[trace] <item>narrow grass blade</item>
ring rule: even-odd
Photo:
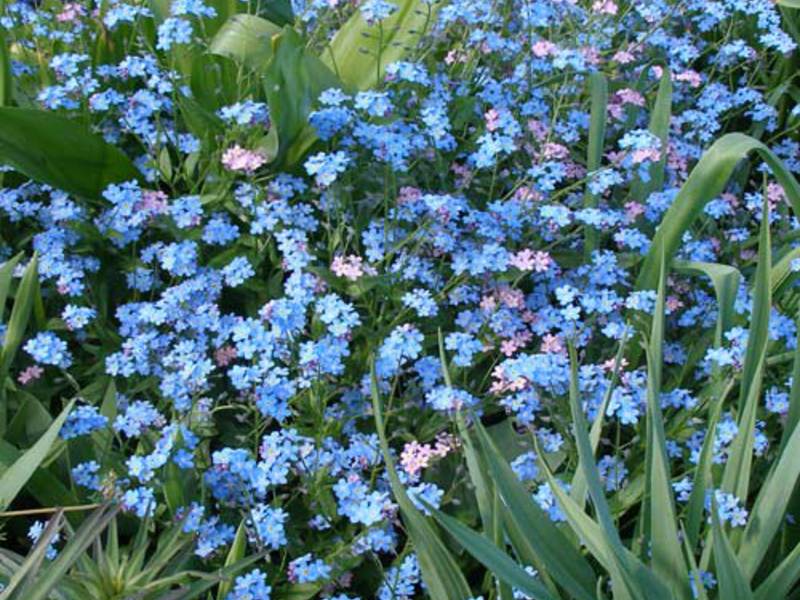
[[[260,553],[248,557],[239,561],[233,565],[222,568],[212,573],[201,580],[173,591],[158,596],[158,600],[195,600],[199,598],[205,598],[205,594],[211,590],[218,584],[226,581],[230,582],[242,571],[248,567],[264,559],[264,554]]]
[[[234,565],[245,557],[247,545],[247,538],[246,533],[245,520],[242,520],[237,530],[234,540],[226,557],[224,565],[226,567]],[[220,583],[217,593],[217,600],[224,600],[231,588],[231,581],[224,581]]]
[[[661,153],[660,160],[652,164],[649,169],[649,181],[646,182],[638,178],[634,183],[631,195],[637,201],[645,201],[652,192],[663,189],[671,113],[672,97],[672,88],[671,73],[668,68],[664,68],[660,81],[655,103],[651,116],[649,131],[661,141]]]
[[[412,503],[400,481],[394,466],[385,432],[382,405],[373,361],[371,365],[371,391],[376,427],[393,494],[398,503],[410,536],[418,555],[423,578],[432,596],[444,600],[462,600],[471,597],[470,589],[459,568],[448,551],[431,526]]]
[[[756,600],[771,600],[788,597],[789,592],[793,589],[800,578],[800,542],[791,551],[782,561],[777,568],[773,569],[763,582],[759,585],[754,594]]]
[[[429,509],[441,526],[453,536],[471,555],[488,569],[499,579],[537,600],[553,600],[554,598],[545,587],[530,575],[495,545],[492,541],[468,528],[455,519],[431,507]]]
[[[540,564],[549,575],[573,597],[583,599],[594,598],[595,577],[592,567],[571,542],[532,499],[530,494],[520,482],[481,424],[476,420],[475,426],[487,465],[497,489],[507,508],[506,517],[528,541],[527,547],[535,554],[531,558],[531,563],[535,565]],[[520,557],[526,561],[528,557]]]
[[[38,292],[38,258],[35,253],[26,268],[16,292],[13,306],[4,338],[2,350],[0,354],[0,385],[4,381],[11,364],[22,341],[34,306],[34,297]]]
[[[601,72],[595,71],[589,77],[589,86],[591,99],[590,114],[590,122],[587,155],[587,171],[590,173],[599,169],[602,163],[607,118],[608,86],[607,80]],[[591,227],[585,227],[584,254],[588,259],[597,245],[598,231]],[[584,199],[584,207],[596,207],[598,198],[587,189]]]
[[[761,386],[765,365],[771,305],[770,275],[771,265],[771,256],[769,220],[769,208],[765,195],[763,208],[757,267],[754,279],[751,321],[741,378],[738,408],[738,433],[731,446],[727,463],[723,472],[722,488],[742,499],[747,499],[753,452],[754,432],[756,421],[756,411],[760,398]]]
[[[7,469],[0,477],[0,511],[6,510],[16,496],[46,457],[58,435],[65,420],[75,402],[73,399],[62,411],[42,437]]]
[[[760,488],[752,509],[739,546],[737,555],[743,571],[748,580],[752,579],[759,565],[768,551],[773,538],[783,522],[786,510],[800,475],[800,429],[795,429],[773,468]]]
[[[114,519],[119,510],[118,506],[102,507],[96,511],[88,518],[84,522],[71,538],[65,547],[61,549],[56,557],[26,591],[25,600],[45,600],[73,564],[78,560],[97,537],[101,535],[110,521]]]
[[[676,261],[673,268],[679,272],[698,273],[709,277],[714,288],[718,307],[718,316],[715,334],[715,346],[720,347],[723,333],[731,327],[734,314],[734,306],[741,276],[740,272],[734,267],[717,263],[682,261]]]
[[[16,255],[4,263],[2,267],[0,267],[0,323],[2,323],[5,312],[5,306],[13,277],[14,270],[24,254],[21,252]]]
[[[714,546],[714,555],[720,598],[727,600],[753,600],[753,594],[749,585],[748,579],[744,573],[734,553],[730,543],[720,524],[716,502],[712,504],[712,523]]]
[[[0,28],[0,106],[10,106],[12,98],[13,82],[12,77],[10,56],[5,32]]]
[[[671,483],[663,421],[660,405],[662,366],[662,351],[664,335],[664,313],[666,269],[662,260],[655,313],[648,346],[646,350],[648,375],[647,386],[647,461],[645,466],[646,480],[646,505],[649,510],[642,512],[649,517],[648,528],[653,569],[658,576],[668,584],[674,597],[690,599],[692,595],[688,584],[689,578],[681,548]]]
[[[613,392],[618,382],[620,368],[624,357],[628,339],[627,325],[614,360],[611,381],[605,392],[601,403],[591,427],[589,435],[592,454],[594,455],[598,448],[603,426],[605,421],[605,414]],[[581,506],[585,504],[587,492],[587,485],[585,476],[583,470],[577,469],[572,481],[570,493],[571,497]]]
[[[40,569],[51,541],[58,532],[62,522],[63,510],[58,510],[50,519],[45,527],[36,543],[24,561],[20,564],[8,583],[0,594],[0,600],[9,600],[19,594],[15,594],[23,583],[30,577],[35,577]]]
[[[616,546],[599,524],[588,516],[583,510],[560,486],[544,460],[540,456],[539,461],[542,470],[560,507],[564,513],[572,529],[591,553],[610,575],[615,593],[615,600],[637,600],[641,598],[664,600],[671,600],[670,591],[652,575],[636,556],[623,546]]]
[[[797,346],[794,352],[792,371],[792,384],[790,388],[789,401],[789,408],[787,418],[783,430],[780,446],[782,452],[789,438],[794,432],[800,420],[800,327],[798,327]]]
[[[740,133],[731,133],[720,138],[704,153],[661,221],[639,274],[636,285],[637,289],[654,289],[657,283],[659,262],[663,251],[668,266],[680,246],[683,234],[697,220],[706,204],[721,193],[738,162],[754,151],[760,155],[770,168],[785,191],[795,214],[800,216],[800,185],[780,159],[758,140]]]

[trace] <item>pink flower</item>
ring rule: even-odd
[[[214,357],[216,362],[218,366],[226,366],[230,364],[237,356],[237,352],[236,348],[232,346],[227,345],[221,347],[215,351]]]
[[[561,338],[556,335],[547,334],[543,337],[543,341],[541,347],[541,352],[546,353],[560,354],[560,353],[564,352],[564,347]]]
[[[42,376],[44,372],[43,368],[37,365],[33,365],[28,367],[18,375],[18,382],[23,385],[25,385],[38,379]]]
[[[61,23],[74,21],[86,14],[85,8],[78,3],[72,2],[64,4],[62,11],[56,16],[56,20]]]
[[[341,256],[335,257],[331,265],[331,269],[336,275],[350,280],[355,281],[365,274],[373,275],[377,272],[368,265],[364,265],[362,257],[355,255],[349,255],[345,257]]]
[[[532,49],[533,54],[538,58],[542,58],[549,55],[555,54],[557,47],[553,43],[546,40],[540,40],[533,44]]]
[[[592,6],[592,10],[598,13],[612,15],[617,15],[618,9],[616,3],[611,0],[597,0]]]
[[[235,171],[244,172],[249,174],[255,171],[267,162],[266,157],[257,151],[253,151],[242,148],[238,145],[235,145],[224,152],[221,161],[224,167],[231,171]]]

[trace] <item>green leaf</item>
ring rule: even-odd
[[[671,114],[672,90],[671,74],[668,68],[664,68],[660,82],[648,130],[661,141],[661,153],[660,160],[649,166],[649,181],[645,182],[638,178],[634,182],[631,196],[638,201],[645,201],[653,191],[663,190]]]
[[[719,520],[717,502],[712,499],[712,522],[714,553],[716,569],[716,576],[719,587],[719,597],[728,600],[753,600],[753,595],[746,577],[734,553],[730,543],[722,528]]]
[[[83,523],[71,538],[65,547],[60,550],[56,558],[51,562],[25,591],[25,600],[45,600],[76,561],[81,558],[86,550],[102,533],[119,510],[119,506],[108,506],[97,509]]]
[[[78,196],[92,199],[99,198],[102,192],[109,184],[138,179],[141,175],[128,157],[120,150],[89,131],[78,122],[58,115],[53,112],[22,108],[2,107],[0,111],[0,164],[7,164],[34,180]]]
[[[2,322],[5,311],[5,306],[13,277],[14,270],[24,254],[21,252],[16,255],[4,263],[0,269],[0,323]]]
[[[10,55],[4,30],[0,27],[0,107],[10,105],[12,98],[13,82],[10,61]]]
[[[741,276],[740,272],[734,267],[717,263],[676,261],[674,267],[676,271],[681,272],[699,273],[708,276],[714,288],[719,311],[715,335],[715,346],[720,347],[723,333],[731,327],[734,314],[734,306]]]
[[[800,216],[800,185],[778,157],[759,141],[741,133],[731,133],[720,138],[704,153],[664,216],[656,232],[637,279],[637,289],[655,289],[662,252],[668,267],[681,244],[684,232],[688,230],[701,214],[706,204],[721,193],[738,162],[753,151],[757,152],[767,164],[786,193],[795,214]]]
[[[209,46],[209,52],[229,58],[254,70],[264,70],[272,56],[272,37],[280,33],[282,29],[270,21],[257,16],[245,14],[236,14],[228,19],[214,37]]]
[[[286,26],[281,33],[273,38],[273,57],[264,75],[263,82],[269,106],[272,125],[276,128],[279,144],[279,158],[285,157],[290,164],[299,159],[316,139],[312,129],[309,133],[308,117],[319,94],[328,88],[341,87],[341,83],[329,68],[318,58],[306,50],[304,40],[292,29]]]
[[[371,366],[371,394],[377,432],[391,487],[398,504],[410,537],[417,552],[423,579],[432,597],[443,600],[462,600],[471,597],[470,589],[457,565],[444,545],[428,522],[416,508],[408,496],[396,472],[386,437],[382,406],[373,359]]]
[[[619,372],[623,360],[628,338],[627,326],[614,359],[614,365],[612,373],[611,381],[605,392],[601,403],[591,427],[589,436],[592,454],[596,453],[599,444],[607,408],[619,377]],[[577,469],[573,477],[570,493],[571,497],[581,506],[585,504],[587,492],[587,485],[585,476],[583,470]]]
[[[370,25],[365,20],[361,11],[354,11],[352,15],[337,32],[322,55],[322,61],[339,77],[346,87],[356,90],[365,90],[382,84],[386,68],[389,64],[401,60],[408,51],[416,48],[421,38],[433,24],[436,10],[434,3],[423,0],[401,0],[393,3],[399,8],[380,24]]]
[[[535,599],[550,600],[554,598],[541,583],[532,577],[493,543],[490,539],[472,531],[457,520],[433,508],[429,507],[436,520],[474,557],[495,575],[499,579],[516,588]]]
[[[754,595],[757,600],[773,600],[779,598],[787,598],[789,593],[800,578],[800,542],[791,551],[782,561],[777,567],[773,569],[762,583],[757,588]]]
[[[482,454],[490,472],[495,485],[508,510],[504,514],[510,525],[514,526],[519,532],[517,539],[510,535],[518,552],[525,550],[529,554],[520,556],[521,560],[541,566],[540,571],[545,571],[574,598],[594,598],[595,576],[592,568],[585,558],[533,500],[530,494],[521,483],[481,424],[476,419],[475,427],[483,452]],[[526,545],[518,547],[522,542]]]
[[[63,516],[63,509],[60,509],[52,515],[47,524],[41,533],[36,543],[20,566],[18,566],[10,580],[0,595],[5,600],[11,598],[20,589],[25,591],[25,588],[20,588],[20,585],[36,576],[40,570],[51,541],[58,532],[60,528]]]
[[[783,6],[790,8],[800,9],[800,0],[776,0],[777,4]]]
[[[662,261],[656,306],[647,351],[647,413],[646,460],[645,469],[647,486],[645,496],[649,501],[644,512],[650,519],[644,523],[649,536],[653,570],[670,588],[673,596],[690,599],[692,595],[689,586],[689,576],[682,553],[673,496],[662,414],[660,406],[662,367],[662,351],[664,335],[664,313],[666,269]]]
[[[768,551],[773,538],[783,522],[787,508],[800,473],[800,428],[795,428],[786,445],[760,488],[747,522],[739,547],[737,555],[744,574],[748,581],[752,579],[759,565]]]
[[[0,353],[0,383],[4,382],[17,351],[24,337],[38,290],[38,258],[35,253],[24,272],[16,292],[14,303],[3,342],[2,353]]]
[[[61,428],[75,401],[73,399],[62,411],[42,437],[7,469],[0,477],[0,511],[5,511],[38,467],[46,457]]]
[[[259,5],[259,13],[272,22],[280,26],[293,24],[295,17],[290,0],[267,0]]]
[[[771,268],[771,246],[769,222],[769,206],[765,195],[764,199],[757,268],[754,276],[753,297],[750,326],[742,371],[738,407],[738,433],[731,445],[723,473],[722,488],[740,498],[747,498],[753,453],[754,433],[756,422],[756,412],[760,399],[761,385],[765,367],[767,346],[769,339],[769,325],[771,306],[770,272]]]
[[[597,70],[589,75],[589,84],[591,100],[589,133],[587,155],[587,171],[591,173],[599,169],[602,163],[602,159],[606,129],[608,96],[608,85],[606,77]],[[586,226],[585,231],[585,245],[584,250],[587,260],[597,245],[598,233],[596,229]],[[587,190],[584,199],[584,207],[595,207],[597,203],[597,197]]]
[[[243,519],[238,528],[233,542],[226,557],[224,566],[229,567],[234,565],[245,557],[247,546],[247,537],[246,533],[245,520]],[[224,581],[220,583],[217,593],[217,600],[224,600],[232,586],[230,581]]]

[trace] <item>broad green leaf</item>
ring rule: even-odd
[[[675,261],[674,265],[675,271],[698,273],[705,275],[710,279],[714,288],[718,307],[718,315],[715,336],[715,346],[719,347],[722,341],[722,334],[731,327],[734,314],[734,306],[741,276],[740,272],[734,267],[717,263],[682,261]]]
[[[747,578],[733,551],[730,542],[724,532],[719,520],[717,503],[712,500],[712,522],[714,553],[716,569],[716,577],[718,582],[720,598],[727,600],[753,600],[753,595]]]
[[[341,80],[345,86],[354,90],[365,90],[382,84],[387,65],[400,60],[411,50],[416,49],[419,41],[433,24],[436,10],[434,3],[423,0],[400,0],[394,3],[398,8],[392,15],[378,24],[371,25],[366,22],[361,11],[356,10],[348,20],[337,32],[321,56],[322,60]]]
[[[103,532],[109,523],[116,515],[119,510],[119,506],[107,506],[98,509],[91,514],[69,540],[65,547],[59,550],[57,557],[37,576],[32,585],[28,586],[25,591],[25,600],[45,600],[76,561],[83,555],[86,550]]]
[[[294,24],[295,16],[293,12],[291,0],[267,0],[259,5],[259,15],[280,26]]]
[[[89,131],[78,122],[48,111],[23,108],[2,107],[0,111],[0,164],[7,164],[34,180],[75,195],[91,199],[99,198],[102,192],[109,184],[138,179],[141,175],[128,157],[120,150]]]
[[[759,491],[751,511],[739,546],[737,555],[745,576],[749,581],[753,578],[759,565],[765,556],[776,533],[784,521],[786,510],[800,475],[800,427],[795,429]]]
[[[258,16],[245,14],[236,14],[228,19],[212,40],[209,46],[209,52],[229,58],[254,70],[264,70],[272,56],[272,37],[280,33],[282,29],[275,24]]]
[[[662,351],[664,335],[664,314],[666,269],[662,260],[656,305],[647,351],[647,431],[646,442],[647,446],[645,470],[646,482],[645,505],[643,514],[649,516],[649,521],[644,523],[649,536],[653,570],[669,587],[674,597],[691,598],[688,573],[681,548],[671,484],[671,477],[666,447],[666,439],[660,405],[662,368]]]
[[[292,29],[286,26],[280,34],[273,38],[273,56],[263,78],[263,83],[269,106],[272,126],[276,128],[279,144],[279,158],[285,157],[289,163],[298,160],[310,145],[296,145],[295,142],[306,136],[308,127],[308,117],[319,94],[325,90],[334,87],[341,87],[341,83],[333,73],[319,58],[307,51],[303,39]],[[316,139],[312,136],[311,143]]]
[[[795,214],[800,216],[800,185],[778,157],[759,141],[741,133],[731,133],[720,138],[704,153],[664,216],[656,232],[637,279],[637,289],[654,289],[657,283],[659,261],[663,252],[668,267],[681,244],[682,237],[702,213],[706,204],[721,193],[738,162],[754,151],[758,153],[770,168],[786,193]]]
[[[25,486],[26,492],[43,506],[66,506],[78,504],[78,498],[56,477],[48,470],[41,467],[33,471]],[[16,462],[25,453],[4,440],[0,439],[0,476]],[[77,521],[78,513],[69,512],[66,517],[71,521]]]
[[[671,74],[668,68],[664,68],[657,93],[655,105],[652,112],[649,127],[649,131],[661,141],[661,153],[660,160],[649,166],[649,181],[646,182],[637,178],[633,185],[631,196],[638,201],[645,201],[652,192],[663,190],[671,114],[672,94],[672,87]]]
[[[763,216],[759,243],[758,262],[754,278],[751,320],[742,372],[738,408],[738,433],[731,445],[723,473],[722,488],[740,498],[747,498],[753,454],[754,432],[756,421],[756,412],[760,399],[761,385],[765,367],[767,344],[769,340],[769,324],[771,305],[770,273],[771,269],[771,240],[768,215],[769,207],[765,196],[763,206]]]
[[[5,511],[38,467],[46,457],[71,409],[76,400],[72,400],[62,411],[42,437],[7,469],[0,477],[0,511]]]
[[[532,499],[530,494],[521,483],[490,438],[481,424],[476,419],[475,427],[483,452],[483,456],[496,487],[507,508],[504,516],[516,527],[522,538],[519,542],[510,535],[517,548],[518,543],[527,542],[524,548],[528,549],[532,556],[521,556],[522,560],[541,567],[562,587],[574,598],[594,598],[595,577],[592,567],[571,542]]]
[[[777,4],[783,6],[790,8],[800,9],[800,0],[776,0]]]
[[[488,569],[499,579],[530,596],[535,599],[550,600],[554,598],[543,585],[531,576],[500,549],[489,539],[471,530],[457,520],[431,507],[429,508],[436,519],[464,548],[468,552]]]
[[[373,409],[377,432],[391,487],[400,509],[405,524],[418,556],[423,579],[432,597],[443,600],[463,600],[471,597],[470,589],[460,569],[429,523],[414,506],[396,472],[385,432],[382,404],[373,361],[371,367],[371,390]]]
[[[591,100],[589,133],[587,155],[587,169],[590,173],[598,170],[602,163],[607,118],[608,86],[606,77],[598,70],[589,75],[589,85]],[[585,255],[588,259],[597,245],[598,231],[592,227],[586,226],[585,231]],[[584,199],[584,207],[595,207],[597,203],[597,197],[587,190]]]

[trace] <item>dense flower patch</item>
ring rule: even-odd
[[[673,522],[678,553],[693,566],[670,581],[673,597],[726,596],[723,542],[732,544],[748,583],[756,590],[800,541],[789,501],[775,500],[780,534],[752,561],[745,554],[757,496],[782,458],[800,417],[796,325],[800,189],[791,174],[800,172],[797,10],[766,0],[475,0],[251,1],[189,0],[86,3],[47,0],[39,5],[6,1],[0,18],[6,72],[0,77],[0,223],[0,295],[6,302],[0,363],[4,469],[50,430],[55,434],[2,508],[24,512],[7,521],[9,547],[24,553],[36,541],[53,566],[72,535],[29,509],[97,504],[121,509],[95,531],[105,550],[118,538],[155,557],[147,570],[70,563],[62,598],[154,598],[230,567],[195,596],[232,600],[282,598],[594,597],[576,574],[576,593],[537,546],[526,554],[510,523],[489,525],[486,515],[514,505],[489,454],[496,451],[534,501],[530,508],[584,556],[602,594],[639,599],[639,582],[624,590],[629,557],[598,552],[563,497],[571,498],[585,518],[606,527],[601,489],[622,544],[661,575],[657,520]],[[490,537],[534,587],[528,588],[431,524],[435,509]],[[731,131],[747,133],[771,149],[770,162],[744,158],[748,137],[718,138]],[[457,586],[437,588],[441,551],[456,569]],[[419,522],[440,533],[433,550],[421,548]],[[653,497],[670,499],[653,520]],[[65,512],[77,528],[84,512]]]

